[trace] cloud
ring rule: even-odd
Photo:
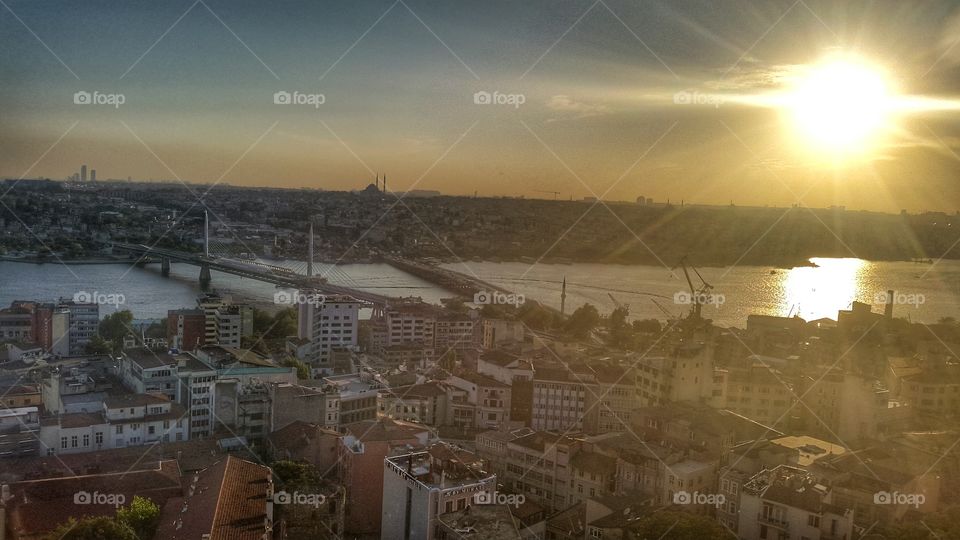
[[[576,119],[597,116],[612,113],[611,109],[606,105],[595,103],[589,103],[575,100],[569,96],[565,95],[554,95],[546,103],[547,108],[556,112],[561,113],[561,117],[549,119],[553,121],[565,119]]]

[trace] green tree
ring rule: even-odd
[[[133,319],[133,314],[128,310],[122,310],[106,316],[100,323],[98,329],[98,333],[104,340],[110,344],[111,349],[115,352],[122,350],[123,338],[132,332],[131,327]]]
[[[537,302],[527,302],[520,308],[519,318],[524,324],[532,329],[539,330],[549,330],[554,326],[555,318],[553,313],[545,308]]]
[[[139,496],[135,496],[129,505],[121,508],[117,512],[116,517],[117,521],[133,530],[140,540],[148,540],[152,539],[156,532],[160,517],[160,510],[159,506],[149,499]]]
[[[464,303],[462,299],[455,297],[450,298],[445,298],[441,299],[443,306],[447,309],[453,312],[460,313],[466,313],[469,309]]]
[[[112,353],[113,348],[112,344],[98,335],[94,335],[85,347],[86,354],[95,355],[100,355]]]
[[[630,340],[633,332],[632,328],[627,320],[629,313],[629,308],[623,304],[614,309],[608,319],[607,323],[609,331],[609,340],[612,345],[618,346],[622,346]]]
[[[661,511],[652,513],[640,519],[632,529],[636,537],[648,539],[691,540],[733,538],[733,535],[718,522],[708,517],[696,515],[684,512]]]
[[[298,359],[292,356],[284,359],[281,363],[282,366],[287,367],[295,367],[297,371],[297,375],[298,379],[310,379],[310,369],[305,363]]]
[[[588,303],[574,311],[566,322],[565,329],[578,339],[586,338],[590,333],[597,326],[600,321],[600,315],[596,307]]]
[[[643,320],[637,320],[633,321],[632,325],[635,331],[638,332],[648,334],[659,334],[662,329],[661,323],[655,319],[645,319]]]
[[[134,530],[128,526],[108,517],[87,517],[80,520],[72,518],[47,535],[45,540],[139,540]]]

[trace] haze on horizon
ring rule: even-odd
[[[179,178],[187,181],[339,190],[362,189],[378,173],[388,175],[391,190],[433,189],[448,193],[552,198],[599,196],[609,200],[632,200],[639,196],[712,204],[830,206],[886,211],[958,210],[960,161],[960,95],[960,10],[954,2],[692,1],[635,3],[618,0],[522,3],[499,1],[458,5],[432,0],[385,0],[336,3],[187,0],[171,2],[34,2],[10,0],[0,10],[0,106],[5,126],[0,135],[0,177],[67,177],[85,163],[102,178]],[[881,137],[841,156],[800,139],[791,116],[810,110],[773,105],[771,95],[790,94],[801,73],[833,54],[848,55],[879,69],[903,106]],[[77,105],[72,98],[77,91],[123,94],[123,106]],[[279,91],[324,94],[323,105],[276,105],[272,96]],[[523,95],[520,105],[474,103],[477,91]]]

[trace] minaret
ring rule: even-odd
[[[307,273],[308,277],[313,277],[313,268],[312,268],[314,256],[314,230],[312,222],[311,222],[309,230],[308,260],[307,265]]]
[[[384,175],[383,182],[383,192],[386,193],[387,193],[387,184],[386,175]]]
[[[205,221],[204,219],[204,257],[209,257],[209,227],[208,212],[206,209],[204,212]]]
[[[378,191],[379,191],[380,187],[379,182],[379,175],[377,174],[376,176],[375,185]]]
[[[561,307],[560,309],[561,317],[563,317],[565,313],[566,286],[566,281],[564,276],[563,281],[561,295]]]

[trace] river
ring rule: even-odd
[[[748,314],[787,315],[797,313],[808,321],[823,317],[836,318],[838,309],[847,309],[853,300],[868,302],[882,310],[878,296],[888,289],[897,290],[895,315],[917,322],[934,322],[945,316],[960,318],[960,261],[942,261],[934,265],[903,262],[870,262],[857,259],[814,259],[815,266],[786,269],[750,266],[698,269],[702,277],[714,287],[712,303],[704,307],[703,315],[724,326],[743,326]],[[589,301],[605,314],[616,306],[610,296],[629,306],[632,317],[666,319],[665,311],[678,316],[690,308],[674,301],[675,295],[689,289],[682,272],[661,267],[579,263],[570,265],[479,262],[464,262],[443,266],[479,278],[559,308],[561,281],[567,279],[567,313]],[[130,309],[138,319],[163,318],[168,310],[193,306],[200,291],[198,267],[174,262],[169,277],[163,277],[157,264],[137,268],[122,264],[87,265],[35,264],[0,261],[0,306],[6,306],[13,300],[53,300],[83,291],[103,295],[123,295],[124,304],[103,306],[102,316],[116,309]],[[433,304],[452,294],[385,264],[350,264],[333,267],[318,264],[316,272],[327,277],[330,282],[393,296],[419,296]],[[273,308],[272,299],[277,289],[272,285],[213,271],[210,288],[264,308]],[[303,262],[287,261],[278,264],[294,269],[303,267]],[[696,274],[690,273],[696,287],[701,283]]]
[[[848,309],[854,300],[873,304],[876,311],[882,311],[881,298],[888,289],[895,289],[895,316],[918,322],[933,322],[948,316],[960,319],[960,261],[944,260],[932,265],[907,262],[871,262],[858,259],[818,259],[810,260],[816,265],[784,269],[769,267],[745,266],[698,269],[704,280],[713,286],[711,302],[703,308],[703,315],[722,325],[743,327],[748,314],[780,315],[798,314],[805,319],[836,318],[838,310]],[[675,294],[681,302],[689,288],[681,268],[672,271],[665,267],[599,264],[542,264],[478,262],[468,261],[444,266],[541,301],[559,309],[562,279],[567,279],[566,313],[587,302],[597,306],[601,313],[607,313],[616,307],[614,301],[629,305],[631,317],[666,319],[665,310],[676,316],[688,311],[690,306],[674,302]],[[691,271],[692,280],[698,289],[702,281]]]

